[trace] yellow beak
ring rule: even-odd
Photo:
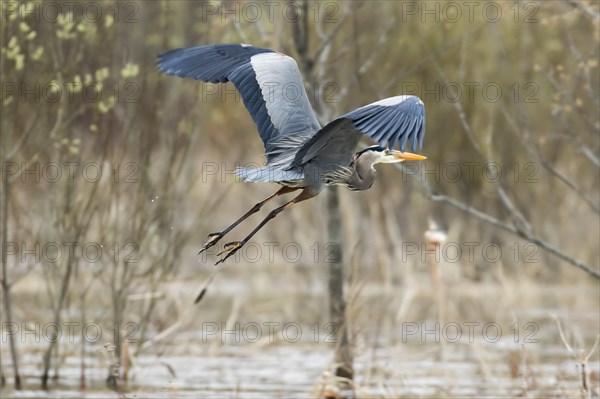
[[[414,160],[418,161],[421,160],[425,160],[426,158],[425,156],[412,153],[408,152],[404,152],[393,150],[392,149],[391,154],[395,157],[393,158],[404,160]]]

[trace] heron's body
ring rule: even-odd
[[[277,196],[302,189],[298,196],[270,213],[268,217],[242,241],[226,245],[227,259],[272,218],[284,209],[298,202],[314,197],[327,185],[338,184],[353,190],[365,190],[371,187],[376,177],[375,164],[424,159],[426,157],[404,152],[408,143],[413,150],[421,147],[425,128],[425,116],[423,102],[417,96],[398,96],[385,99],[362,107],[341,116],[321,127],[311,107],[295,60],[285,54],[248,45],[226,44],[171,50],[159,56],[157,63],[160,70],[168,74],[214,83],[232,82],[241,94],[243,101],[255,124],[265,147],[266,165],[261,168],[238,168],[235,173],[247,182],[272,182],[283,186],[279,191],[256,205],[241,218],[222,232],[211,234],[202,251],[213,245],[238,224],[257,211],[269,200]],[[380,144],[359,152],[354,152],[364,134]],[[400,151],[392,150],[397,144]]]

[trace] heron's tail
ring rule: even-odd
[[[271,166],[268,165],[260,168],[244,167],[237,167],[235,171],[236,175],[246,182],[284,182],[296,181],[304,179],[304,175],[301,171],[293,170],[284,170],[279,167]]]

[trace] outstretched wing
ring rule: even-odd
[[[166,74],[191,78],[207,82],[216,83],[232,82],[240,93],[247,109],[254,121],[265,146],[267,153],[271,151],[276,138],[293,133],[319,130],[320,126],[309,102],[296,61],[287,55],[267,49],[241,44],[221,44],[172,50],[159,55],[157,59],[158,69]]]
[[[353,154],[348,154],[348,147],[353,152],[361,135],[366,135],[383,146],[393,148],[398,144],[399,150],[404,151],[408,142],[413,152],[421,148],[425,131],[425,112],[423,102],[416,96],[405,95],[388,98],[354,110],[336,119],[324,127],[310,139],[304,143],[297,153],[291,167],[302,165],[319,155],[330,153],[338,154],[341,164],[345,163]],[[340,152],[339,147],[343,148],[343,157]],[[347,144],[342,146],[341,142]]]

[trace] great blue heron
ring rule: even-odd
[[[235,173],[247,182],[274,182],[284,187],[255,205],[245,214],[221,232],[211,233],[199,253],[213,246],[229,232],[273,198],[301,189],[299,195],[269,213],[243,240],[228,243],[218,255],[226,254],[218,263],[223,262],[237,251],[269,221],[286,208],[315,196],[327,185],[338,184],[353,190],[365,190],[371,187],[376,177],[375,164],[401,162],[405,160],[424,160],[425,156],[404,152],[407,142],[413,151],[421,148],[425,129],[424,103],[416,96],[404,95],[388,98],[354,110],[321,127],[309,102],[297,64],[293,58],[276,51],[244,44],[219,44],[171,50],[157,57],[157,68],[164,73],[214,83],[232,82],[239,92],[248,111],[252,116],[265,147],[266,165],[261,168],[237,168]],[[358,142],[364,134],[379,144],[355,153]],[[393,150],[397,143],[400,151]]]

